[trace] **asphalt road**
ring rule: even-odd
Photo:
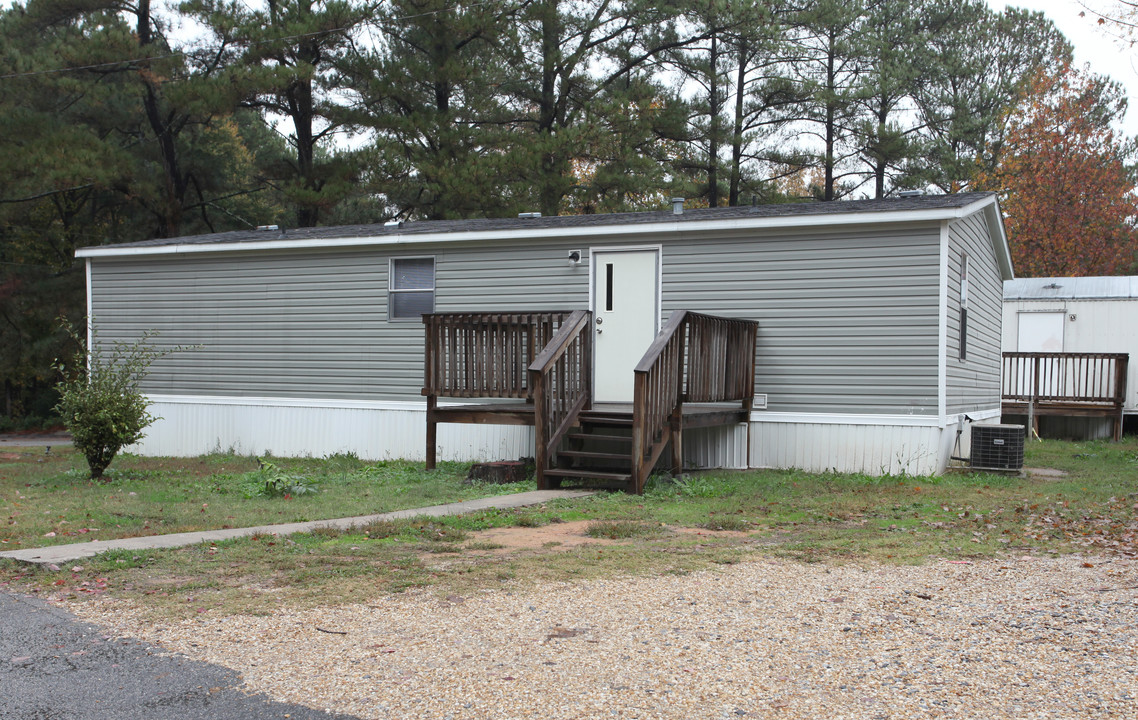
[[[308,720],[336,718],[351,720],[350,716],[334,715],[301,706],[275,702],[243,690],[242,680],[228,669],[179,657],[164,656],[150,644],[112,639],[93,625],[79,621],[66,612],[34,599],[0,591],[0,720],[267,720],[271,719]]]

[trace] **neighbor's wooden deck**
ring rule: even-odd
[[[1003,357],[1002,390],[1002,414],[1027,415],[1033,432],[1037,434],[1039,416],[1106,417],[1113,419],[1113,438],[1121,440],[1123,425],[1123,410],[1127,389],[1128,353],[1032,353],[1004,352]]]

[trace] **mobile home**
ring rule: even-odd
[[[683,464],[693,467],[775,467],[874,473],[937,473],[948,464],[965,413],[974,421],[999,421],[1003,282],[1013,275],[998,199],[988,192],[879,200],[796,204],[597,215],[417,222],[305,229],[270,228],[85,248],[89,310],[99,341],[130,340],[153,328],[162,346],[195,345],[157,361],[143,387],[159,417],[135,450],[145,454],[191,455],[218,450],[295,455],[353,452],[364,458],[440,459],[487,460],[532,456],[541,431],[517,416],[496,424],[489,415],[459,423],[444,389],[434,388],[427,337],[453,320],[467,326],[536,327],[541,313],[588,328],[588,342],[573,352],[587,359],[586,406],[632,403],[639,364],[680,311],[725,329],[724,349],[752,341],[747,363],[729,359],[727,374],[748,384],[737,414],[682,434]],[[506,361],[523,332],[503,329],[486,356],[512,365],[494,385],[517,404],[535,403],[524,376],[542,345]],[[698,393],[690,384],[720,371],[691,365],[682,396],[739,401],[740,392]],[[493,403],[495,390],[486,386],[457,400]],[[692,364],[698,360],[690,343],[679,355]]]

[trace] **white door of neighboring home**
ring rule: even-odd
[[[594,346],[594,402],[633,402],[633,371],[658,332],[660,311],[659,273],[660,253],[658,249],[591,251]]]
[[[1064,352],[1064,332],[1066,312],[1020,312],[1018,316],[1018,329],[1017,352],[1045,352],[1049,353]]]
[[[1064,332],[1066,317],[1066,312],[1019,312],[1018,317],[1018,328],[1017,351],[1024,352],[1059,353],[1064,351]],[[1038,389],[1041,396],[1054,396],[1063,394],[1064,385],[1069,381],[1070,368],[1065,366],[1065,361],[1052,359],[1040,360]]]

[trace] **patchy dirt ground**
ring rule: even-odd
[[[499,528],[472,533],[471,538],[463,544],[471,552],[483,552],[501,555],[530,551],[543,552],[572,549],[584,545],[610,545],[621,541],[588,536],[586,531],[591,522],[586,520],[550,524],[534,528],[518,527]],[[743,538],[748,535],[742,532],[701,530],[692,528],[668,527],[667,531],[682,535]]]

